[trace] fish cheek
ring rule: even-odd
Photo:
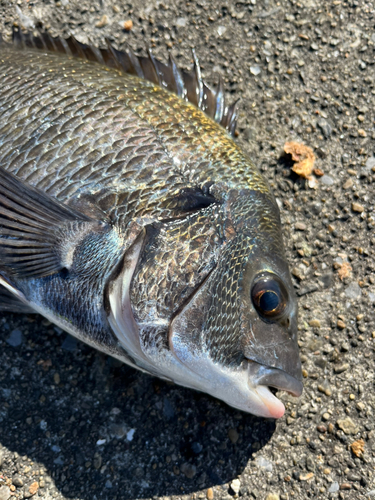
[[[187,303],[183,305],[172,321],[170,327],[168,334],[168,341],[169,347],[174,355],[181,362],[188,365],[192,357],[198,357],[202,355],[203,351],[203,338],[202,333],[207,315],[210,308],[210,299],[207,293],[207,283],[212,275],[212,271],[191,297]]]

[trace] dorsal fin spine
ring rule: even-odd
[[[66,39],[60,37],[54,38],[46,32],[37,37],[28,32],[24,33],[19,29],[13,29],[13,44],[20,49],[30,48],[57,52],[95,62],[148,80],[173,92],[183,99],[190,102],[202,110],[211,118],[225,128],[234,137],[238,113],[238,101],[227,107],[225,101],[222,79],[219,77],[219,83],[215,91],[203,81],[199,61],[193,49],[193,56],[194,64],[192,72],[180,71],[171,53],[167,66],[155,58],[151,50],[148,50],[148,57],[137,56],[129,46],[125,51],[120,51],[114,48],[110,41],[106,38],[107,48],[99,49],[93,46],[81,43],[72,36]],[[0,43],[4,43],[3,39],[0,34]]]

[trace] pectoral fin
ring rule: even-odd
[[[0,273],[9,276],[26,278],[30,277],[44,277],[58,272],[65,268],[69,269],[72,259],[72,253],[77,242],[90,232],[101,230],[108,225],[101,221],[93,220],[79,212],[63,204],[39,190],[24,183],[14,175],[0,168]]]
[[[0,312],[7,312],[28,314],[31,313],[36,313],[33,309],[19,299],[12,293],[2,286],[0,286]],[[0,276],[0,282],[2,281]]]

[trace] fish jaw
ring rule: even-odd
[[[179,337],[175,337],[176,343],[171,336],[170,344],[174,357],[184,367],[182,371],[183,377],[178,377],[180,371],[176,371],[173,380],[180,385],[196,389],[207,393],[238,409],[261,417],[278,419],[283,416],[285,411],[284,404],[271,392],[270,387],[286,391],[297,397],[302,394],[302,382],[278,369],[271,368],[246,360],[238,367],[225,366],[212,360],[207,352],[198,353],[198,349],[191,350],[186,343],[179,343]]]

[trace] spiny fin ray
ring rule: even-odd
[[[179,70],[171,54],[167,64],[158,61],[149,49],[147,57],[136,55],[129,47],[124,51],[119,51],[112,46],[109,40],[106,40],[107,48],[101,49],[79,42],[72,36],[66,39],[59,37],[55,38],[47,33],[42,33],[36,37],[29,33],[13,29],[13,42],[19,49],[31,48],[61,53],[98,63],[150,81],[176,94],[183,99],[193,104],[203,111],[208,116],[225,128],[231,135],[235,135],[236,124],[238,116],[238,100],[230,106],[226,105],[221,79],[216,90],[207,85],[202,78],[199,61],[193,50],[194,67],[192,73]]]

